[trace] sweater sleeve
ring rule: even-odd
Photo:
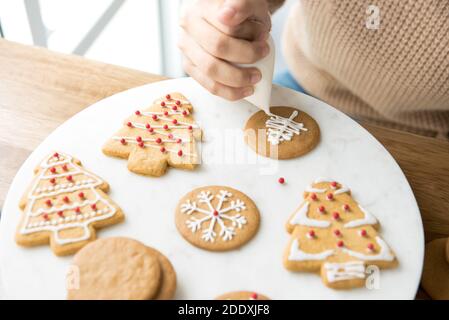
[[[268,0],[269,8],[271,14],[272,14],[284,4],[285,0]]]

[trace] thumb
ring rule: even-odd
[[[218,16],[219,21],[223,24],[229,26],[236,26],[240,24],[255,14],[255,6],[253,1],[243,0],[225,0],[219,9]]]

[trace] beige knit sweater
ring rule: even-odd
[[[299,0],[290,13],[284,33],[283,42],[283,52],[291,72],[308,93],[340,109],[353,117],[421,134],[448,138],[449,128],[449,0]],[[379,29],[370,29],[365,25],[368,17],[367,9],[370,4],[376,5],[380,10]],[[284,0],[269,0],[273,11],[282,4]]]

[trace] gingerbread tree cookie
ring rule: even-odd
[[[260,217],[259,212],[253,201],[244,194],[237,190],[228,187],[218,186],[210,186],[195,189],[182,198],[177,207],[175,219],[176,225],[179,231],[186,240],[196,246],[207,250],[216,251],[221,251],[234,249],[241,246],[250,240],[258,230]]]
[[[16,243],[25,246],[32,246],[50,243],[51,248],[56,255],[64,255],[73,254],[89,242],[96,239],[95,229],[117,223],[123,220],[124,216],[120,208],[105,194],[109,189],[109,185],[97,176],[89,172],[82,167],[80,161],[66,154],[55,153],[46,157],[35,170],[35,176],[30,188],[23,197],[19,205],[23,212],[21,221],[18,227],[16,235]]]
[[[375,217],[362,207],[352,198],[350,190],[346,186],[328,179],[318,179],[304,192],[304,201],[287,222],[287,230],[292,236],[284,255],[284,264],[286,268],[293,271],[320,272],[323,282],[331,288],[342,289],[365,286],[366,268],[372,264],[380,268],[388,268],[397,266],[397,261],[394,254],[385,241],[380,238],[377,231],[379,224]]]
[[[193,170],[200,160],[196,147],[195,140],[201,140],[201,131],[198,125],[194,123],[192,115],[193,108],[189,101],[180,93],[172,93],[154,102],[152,106],[144,110],[137,110],[134,115],[125,120],[124,125],[103,147],[103,153],[109,156],[128,159],[128,170],[140,174],[152,176],[161,176],[166,172],[167,166],[183,169]]]

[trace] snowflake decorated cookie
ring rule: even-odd
[[[377,268],[391,268],[397,265],[396,257],[385,241],[378,234],[379,223],[376,218],[356,202],[352,196],[349,188],[333,180],[320,178],[305,190],[303,203],[291,216],[286,226],[291,238],[284,255],[284,265],[288,270],[306,272],[319,272],[326,286],[337,289],[346,289],[364,286],[368,275],[373,266]]]
[[[105,194],[109,189],[108,183],[82,167],[81,162],[69,155],[61,153],[52,153],[44,159],[35,170],[35,176],[28,190],[22,198],[19,205],[22,210],[21,220],[16,233],[16,241],[19,245],[28,246],[35,246],[49,243],[55,255],[66,255],[73,254],[89,242],[96,239],[96,229],[120,222],[124,219],[123,211]]]
[[[200,163],[200,157],[196,148],[196,142],[201,140],[201,129],[192,116],[193,108],[190,102],[181,93],[171,93],[157,100],[148,108],[135,111],[133,115],[126,119],[122,128],[111,137],[104,145],[102,151],[108,156],[128,159],[128,169],[134,173],[152,176],[162,176],[166,171],[168,166],[181,169],[192,170]]]
[[[318,125],[314,119],[304,112],[290,107],[270,107],[272,114],[268,115],[261,110],[252,115],[248,120],[245,126],[245,142],[260,155],[276,159],[289,159],[301,156],[313,150],[319,142],[320,138],[320,130]]]
[[[200,248],[213,251],[223,251],[238,248],[250,240],[258,230],[260,218],[259,212],[256,206],[252,200],[244,194],[232,188],[219,186],[210,186],[198,188],[190,192],[181,199],[176,210],[175,219],[177,228],[183,237],[192,244]]]

